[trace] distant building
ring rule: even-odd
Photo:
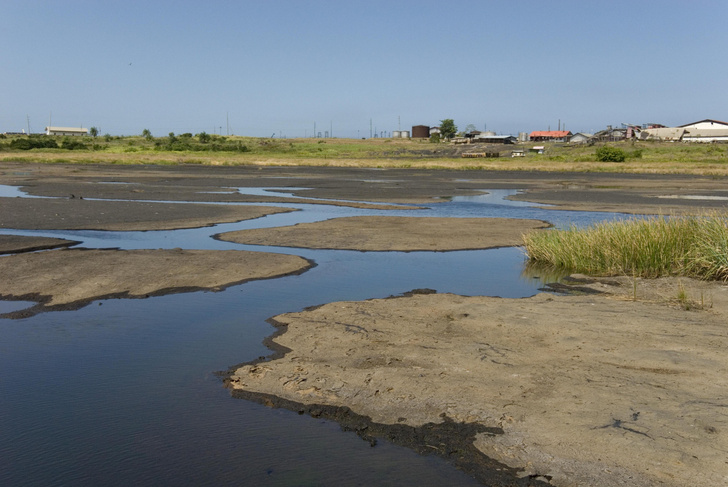
[[[684,142],[700,142],[704,143],[717,142],[728,142],[728,129],[685,129],[682,140]]]
[[[683,128],[688,130],[692,129],[703,130],[716,130],[721,129],[725,130],[728,129],[728,123],[716,120],[707,119],[685,125],[679,126],[679,128]]]
[[[700,142],[704,143],[715,142],[724,142],[728,141],[728,123],[716,120],[707,119],[678,127],[685,130],[682,137],[682,141],[687,142]]]
[[[619,141],[623,140],[627,138],[628,134],[631,135],[633,132],[631,128],[614,128],[611,126],[607,126],[607,129],[598,132],[593,135],[593,140],[601,142],[612,142]]]
[[[575,144],[586,144],[590,142],[593,138],[593,134],[583,133],[577,133],[572,135],[569,141],[570,143]]]
[[[517,141],[517,137],[510,135],[496,135],[486,132],[475,134],[472,138],[473,143],[484,143],[507,144],[515,144]]]
[[[531,132],[530,137],[530,141],[547,141],[564,142],[568,142],[572,134],[570,131],[557,130],[559,131],[535,131]]]
[[[668,141],[682,141],[685,131],[685,129],[677,127],[665,127],[663,128],[651,128],[645,129],[640,132],[640,139],[643,140]]]
[[[71,127],[45,127],[45,131],[46,135],[53,135],[76,136],[84,136],[88,134],[88,129]]]

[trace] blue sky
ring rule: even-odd
[[[607,124],[655,122],[678,126],[703,119],[728,120],[728,28],[728,1],[586,1],[381,1],[377,0],[161,1],[0,0],[0,132],[27,129],[39,133],[46,125],[98,127],[101,134],[132,135],[148,128],[155,135],[205,132],[257,136],[312,136],[313,128],[340,137],[369,137],[371,120],[377,131],[408,130],[413,125],[437,125],[441,119],[452,118],[461,130],[468,124],[505,134],[564,127],[573,132],[602,130]]]

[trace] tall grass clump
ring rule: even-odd
[[[695,246],[689,269],[691,274],[714,280],[728,280],[728,218],[711,217],[701,219],[700,233],[695,236]]]
[[[532,264],[595,275],[627,275],[647,277],[673,276],[677,275],[711,279],[728,280],[728,225],[726,217],[715,215],[701,217],[657,217],[601,223],[583,229],[573,226],[568,229],[534,232],[524,236],[526,252]]]

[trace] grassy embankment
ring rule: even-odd
[[[715,280],[728,280],[728,219],[723,215],[714,214],[707,216],[673,217],[654,217],[643,220],[630,220],[602,223],[584,229],[574,228],[530,233],[523,238],[530,263],[562,271],[583,273],[591,275],[626,275],[636,277],[650,277],[681,276]]]
[[[625,162],[596,162],[596,147],[546,144],[546,154],[529,153],[523,158],[508,158],[511,149],[531,147],[536,144],[500,147],[503,158],[461,158],[462,151],[483,151],[484,147],[475,145],[456,146],[448,143],[432,144],[425,140],[393,139],[269,139],[233,136],[208,135],[204,142],[190,133],[171,137],[107,136],[77,138],[10,136],[0,139],[0,161],[9,162],[145,164],[260,165],[312,165],[319,166],[453,169],[518,170],[684,174],[728,175],[728,148],[722,144],[694,144],[639,142],[609,143],[622,149],[629,155]],[[17,139],[53,139],[56,147],[22,149]]]

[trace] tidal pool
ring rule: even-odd
[[[150,232],[47,231],[39,232],[2,230],[6,233],[53,236],[82,241],[84,247],[242,249],[292,253],[314,260],[318,265],[302,275],[246,283],[220,292],[185,293],[141,300],[103,300],[75,311],[45,313],[26,319],[0,321],[0,485],[322,485],[326,486],[371,485],[478,485],[474,480],[435,456],[421,456],[381,440],[374,448],[335,423],[232,398],[215,373],[271,353],[261,342],[274,331],[265,320],[278,314],[334,301],[380,298],[422,288],[468,295],[519,297],[535,294],[543,281],[522,276],[524,257],[520,248],[451,252],[360,252],[243,246],[212,239],[214,234],[247,228],[284,225],[344,216],[371,215],[538,218],[562,226],[616,218],[615,214],[544,210],[501,199],[509,194],[492,197],[456,199],[416,211],[377,211],[319,205],[282,204],[302,210],[255,220],[200,229]],[[25,306],[10,301],[2,306]]]

